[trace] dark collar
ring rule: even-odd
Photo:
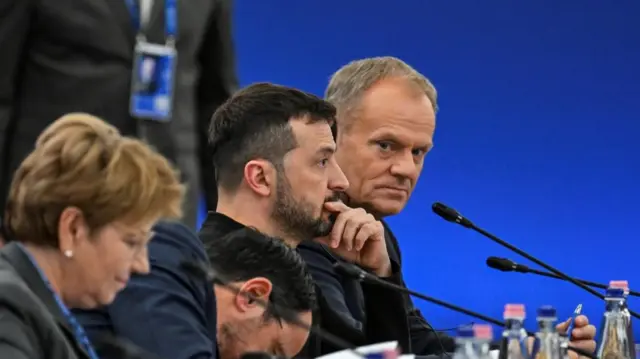
[[[246,227],[246,226],[223,214],[216,212],[210,211],[208,214],[206,219],[202,225],[200,232],[202,234],[208,234],[223,235]]]
[[[58,325],[65,333],[67,337],[77,350],[82,352],[88,357],[86,353],[77,342],[72,329],[67,319],[58,305],[53,293],[49,289],[28,256],[17,242],[8,242],[2,249],[0,254],[15,270],[29,288],[40,300],[55,320]]]

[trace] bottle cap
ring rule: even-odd
[[[629,292],[629,286],[628,281],[624,280],[613,280],[609,282],[609,288],[616,288],[623,289],[625,294],[628,294]]]
[[[522,304],[508,304],[506,305],[505,306],[504,313],[504,317],[507,318],[524,318],[525,316],[525,306]]]
[[[606,294],[605,297],[610,298],[623,298],[624,296],[624,290],[620,288],[610,288],[606,290]]]
[[[466,325],[458,327],[456,335],[459,338],[473,338],[475,333],[473,327],[468,325]]]
[[[493,339],[493,330],[491,326],[486,324],[474,324],[473,327],[474,336],[476,339],[480,339],[490,341]]]
[[[554,307],[547,305],[548,306],[543,306],[538,309],[537,311],[537,315],[538,317],[547,318],[556,318],[557,316],[556,310]]]

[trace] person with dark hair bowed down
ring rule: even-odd
[[[310,335],[308,330],[285,322],[280,314],[282,310],[293,311],[303,324],[312,325],[312,312],[316,304],[316,299],[313,282],[304,262],[297,252],[285,244],[281,239],[268,237],[250,228],[242,228],[218,239],[207,243],[206,249],[211,266],[215,273],[229,285],[237,289],[239,294],[221,285],[215,285],[215,293],[217,304],[217,340],[220,359],[239,359],[242,354],[249,352],[263,352],[276,356],[288,358],[298,354]],[[268,303],[267,308],[259,304],[256,300]]]
[[[351,209],[339,201],[340,194],[348,188],[349,184],[335,159],[336,146],[332,126],[335,120],[336,110],[334,106],[315,96],[292,88],[265,83],[258,83],[242,89],[216,111],[211,122],[210,142],[214,155],[214,166],[217,170],[218,200],[217,212],[210,212],[200,231],[200,237],[205,245],[213,243],[226,234],[247,227],[253,227],[268,235],[280,238],[291,247],[313,240],[327,242],[329,237],[350,243],[356,241],[354,228],[360,228],[361,256],[351,259],[391,282],[399,284],[398,268],[393,265],[380,247],[385,245],[382,224],[360,209]],[[409,331],[406,320],[403,295],[365,284],[361,287],[366,294],[367,321],[361,328],[369,334],[368,338],[377,341],[398,340],[402,347],[408,346]],[[317,285],[318,309],[313,316],[314,323],[356,345],[365,344],[363,336],[350,330],[352,323],[337,315],[331,308],[330,298]],[[328,346],[321,348],[319,340],[308,341],[301,355],[307,357],[314,357],[329,350]]]
[[[326,100],[337,107],[337,149],[335,160],[350,182],[345,198],[346,204],[366,211],[381,221],[386,217],[400,213],[406,205],[422,171],[425,158],[432,149],[436,124],[437,94],[435,87],[426,77],[401,60],[393,57],[376,57],[354,61],[339,69],[332,77],[326,91]],[[373,343],[378,340],[362,327],[370,320],[366,304],[370,295],[363,284],[352,278],[346,278],[331,267],[338,260],[334,255],[345,257],[359,253],[338,242],[328,244],[304,243],[297,249],[305,259],[316,282],[328,300],[332,311],[350,326],[348,331],[361,338],[363,342]],[[410,327],[410,346],[403,347],[405,351],[420,355],[449,355],[443,352],[452,352],[455,346],[452,338],[443,333],[436,333],[406,295],[404,317]],[[589,324],[587,317],[579,315],[571,335],[571,345],[590,351],[595,350],[595,327]],[[390,229],[383,221],[385,246],[378,247],[397,269],[401,267],[400,245]],[[567,331],[569,320],[557,326],[560,332]],[[570,352],[572,358],[577,354]]]
[[[152,225],[161,218],[179,218],[185,189],[179,182],[179,176],[167,160],[141,141],[121,136],[114,127],[93,116],[77,113],[64,116],[51,124],[37,139],[34,149],[17,169],[11,185],[4,220],[5,231],[10,240],[0,251],[0,359],[98,359],[94,347],[68,308],[91,308],[109,304],[126,285],[131,273],[148,273],[147,244],[150,240]]]

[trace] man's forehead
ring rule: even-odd
[[[321,120],[312,122],[307,120],[295,120],[291,122],[291,127],[297,142],[300,147],[320,147],[324,148],[329,147],[335,149],[335,143],[332,129],[329,123]]]
[[[418,91],[413,87],[396,80],[382,81],[368,90],[362,98],[357,110],[354,114],[354,118],[350,119],[351,126],[367,132],[378,131],[386,128],[387,132],[397,132],[393,130],[410,130],[415,135],[433,133],[435,126],[435,113],[431,102],[426,94]]]

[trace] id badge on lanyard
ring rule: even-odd
[[[177,24],[177,0],[164,0],[165,8],[165,44],[155,44],[148,42],[142,32],[143,28],[141,20],[141,8],[135,2],[144,0],[125,0],[130,10],[137,33],[136,44],[134,49],[133,66],[130,100],[130,113],[132,117],[140,119],[167,122],[171,120],[173,107],[177,53],[175,46],[175,40]]]

